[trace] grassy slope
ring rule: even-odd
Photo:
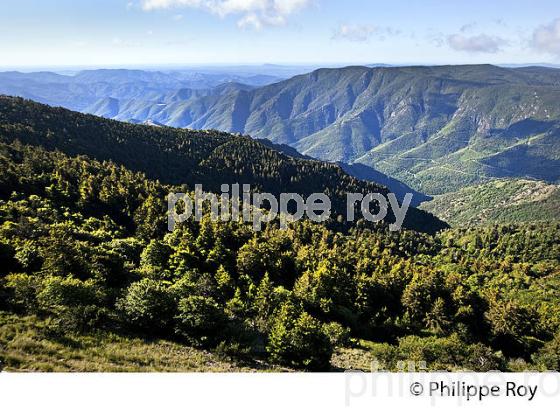
[[[464,188],[456,192],[436,196],[432,201],[423,203],[421,208],[434,214],[454,226],[462,226],[483,225],[497,223],[515,223],[545,221],[554,221],[560,219],[560,187],[539,181],[520,179],[506,179],[504,180],[497,180],[470,187]]]
[[[68,335],[60,337],[49,331],[50,327],[49,322],[33,316],[22,316],[0,311],[0,366],[5,371],[71,372],[252,372],[291,371],[284,367],[273,366],[263,362],[237,362],[226,356],[162,339],[145,339],[101,331],[87,335]],[[350,369],[368,371],[375,357],[363,342],[352,348],[338,348],[333,357],[331,363],[334,370]]]
[[[100,331],[89,335],[68,335],[64,337],[56,336],[49,331],[49,323],[32,316],[22,316],[0,312],[0,360],[6,371],[30,371],[123,372],[227,372],[268,371],[276,369],[265,364],[253,363],[239,364],[220,355],[169,341],[158,339],[149,340]]]

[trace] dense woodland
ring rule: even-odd
[[[171,184],[181,184],[193,190],[195,184],[201,184],[205,190],[219,192],[221,184],[250,184],[253,190],[271,193],[277,196],[284,192],[296,192],[305,197],[317,192],[328,194],[332,202],[332,218],[328,225],[338,230],[349,228],[338,216],[346,214],[346,192],[366,193],[379,192],[384,194],[388,192],[384,186],[354,178],[345,173],[338,165],[319,161],[292,157],[270,148],[246,136],[234,135],[216,131],[197,131],[129,124],[74,112],[60,108],[54,108],[19,98],[0,96],[0,141],[10,143],[17,140],[25,144],[40,146],[50,150],[58,150],[72,156],[84,154],[98,160],[110,160],[131,170],[145,173],[147,177]],[[404,227],[423,232],[432,233],[448,225],[429,213],[411,207],[408,212]],[[389,213],[384,226],[394,220]]]
[[[434,235],[408,229],[396,233],[359,223],[349,228],[300,221],[281,231],[274,222],[255,233],[250,225],[236,222],[188,221],[167,233],[166,193],[184,188],[165,184],[178,183],[193,186],[193,173],[181,181],[164,180],[165,162],[154,161],[155,170],[139,172],[141,165],[166,151],[152,152],[149,159],[137,157],[141,152],[106,146],[107,153],[121,152],[121,160],[106,158],[99,152],[83,152],[96,146],[93,133],[78,140],[80,124],[68,122],[55,129],[37,129],[41,124],[58,122],[67,112],[8,98],[0,113],[0,303],[0,328],[15,320],[42,323],[41,338],[64,341],[71,335],[84,336],[109,332],[128,338],[160,339],[220,353],[242,363],[258,361],[296,369],[333,370],[333,355],[359,346],[388,369],[399,369],[400,360],[425,361],[430,369],[509,370],[560,368],[560,223],[506,225],[466,229],[445,229]],[[11,369],[25,368],[25,363],[9,352],[17,331],[0,332],[2,366]],[[161,134],[161,145],[170,129],[123,125],[133,136],[136,129],[150,138]],[[209,169],[220,170],[227,157],[214,149],[203,156]],[[8,115],[29,118],[30,124],[8,123]],[[76,115],[75,120],[95,122],[95,117]],[[426,222],[438,220],[421,211],[417,212]],[[101,120],[99,130],[117,123]],[[30,114],[39,106],[43,120]],[[211,144],[199,133],[201,145]],[[112,128],[99,133],[114,136]]]

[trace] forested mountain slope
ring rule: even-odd
[[[10,370],[60,369],[61,363],[74,370],[146,369],[150,368],[224,370],[232,365],[216,363],[210,354],[180,345],[212,350],[238,363],[235,368],[270,368],[269,364],[314,370],[368,368],[372,356],[382,361],[386,369],[396,370],[400,361],[414,356],[433,370],[558,370],[560,366],[559,257],[558,224],[512,226],[451,230],[432,236],[411,231],[391,232],[362,230],[343,235],[308,221],[298,221],[282,232],[273,223],[255,233],[247,223],[192,221],[179,225],[172,233],[166,232],[164,193],[173,188],[110,162],[98,162],[83,156],[75,157],[15,142],[0,145],[0,364]],[[109,352],[95,344],[113,344]]]
[[[412,358],[426,362],[429,370],[560,370],[560,313],[558,303],[560,284],[559,223],[445,231],[433,236],[407,230],[398,232],[354,230],[345,235],[304,219],[281,231],[273,222],[257,233],[247,224],[235,222],[188,221],[167,233],[164,194],[172,188],[108,161],[100,162],[84,156],[74,157],[17,142],[0,143],[0,364],[8,370],[196,370],[268,369],[273,365],[312,370],[366,369],[375,357],[386,369],[397,370],[400,362]]]
[[[111,160],[132,170],[144,172],[149,178],[156,178],[166,183],[185,184],[192,189],[195,184],[202,184],[206,190],[219,192],[221,184],[248,183],[256,190],[277,195],[283,192],[297,192],[305,197],[316,192],[324,192],[331,198],[333,211],[333,224],[338,215],[346,215],[346,192],[388,192],[384,186],[356,179],[343,172],[339,166],[319,161],[289,157],[250,138],[213,131],[195,131],[130,124],[114,121],[39,104],[19,98],[0,97],[0,139],[5,142],[19,141],[23,143],[41,146],[51,150],[56,149],[70,155],[86,155],[101,160]],[[411,208],[405,220],[405,227],[427,232],[433,232],[447,226],[427,212]]]
[[[421,192],[432,194],[454,191],[464,186],[485,181],[490,177],[529,177],[557,183],[560,177],[560,109],[557,103],[560,99],[560,70],[541,67],[505,68],[488,65],[467,66],[401,67],[350,67],[335,69],[322,69],[273,84],[253,89],[232,88],[224,92],[197,96],[190,93],[183,98],[171,100],[166,96],[119,102],[118,110],[90,107],[91,112],[123,120],[152,120],[169,125],[199,129],[210,128],[249,134],[256,138],[267,138],[276,143],[288,144],[304,154],[327,161],[360,162],[405,182]]]
[[[385,186],[392,192],[396,194],[397,197],[401,202],[407,193],[411,193],[413,196],[411,201],[411,205],[417,207],[422,203],[431,199],[431,197],[415,190],[399,180],[392,178],[370,166],[358,163],[350,164],[339,162],[335,163],[340,166],[347,174],[359,179],[376,183]],[[258,139],[259,142],[291,157],[312,160],[313,158],[300,153],[295,149],[285,144],[276,144],[266,139]]]
[[[200,78],[191,73],[167,73],[136,70],[102,70],[84,71],[73,77],[47,73],[0,73],[0,92],[27,97],[42,102],[133,123],[149,123],[196,129],[213,129],[244,134],[291,146],[305,155],[332,162],[361,163],[395,178],[428,195],[450,192],[497,177],[538,179],[551,183],[560,182],[560,109],[557,103],[560,99],[560,69],[540,67],[507,68],[488,65],[465,65],[459,66],[368,67],[359,66],[318,70],[271,84],[247,77],[230,77],[211,73]]]

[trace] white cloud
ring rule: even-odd
[[[253,27],[254,28],[258,30],[260,30],[262,27],[261,19],[254,13],[250,13],[241,18],[237,23],[238,27],[243,28]]]
[[[341,24],[333,33],[332,39],[344,40],[358,42],[364,42],[369,40],[374,36],[381,40],[385,40],[389,36],[395,36],[400,34],[400,31],[389,27],[380,27],[368,24],[356,25],[358,24]]]
[[[308,6],[312,0],[141,0],[141,5],[144,11],[148,11],[160,9],[181,8],[194,8],[206,11],[219,16],[224,17],[230,15],[241,15],[237,25],[242,28],[251,27],[259,29],[265,26],[275,26],[284,25],[288,16]]]
[[[557,18],[548,24],[540,26],[534,30],[531,42],[532,48],[538,51],[558,56],[560,56],[560,18]]]
[[[500,37],[483,34],[471,36],[466,36],[462,34],[455,34],[447,36],[447,44],[453,49],[457,51],[462,51],[472,53],[488,53],[492,54],[500,52],[504,46],[508,45],[508,41]]]

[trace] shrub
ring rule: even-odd
[[[104,295],[100,287],[92,280],[84,281],[69,277],[63,278],[56,276],[50,276],[43,279],[38,286],[37,301],[39,309],[52,315],[51,330],[59,333],[63,333],[73,331],[85,331],[97,326],[106,316],[106,309],[101,306],[102,304]]]
[[[271,358],[274,362],[299,368],[305,368],[311,370],[325,370],[329,368],[333,350],[329,339],[323,332],[321,323],[306,312],[302,312],[289,300],[281,306],[274,319],[267,348]]]
[[[506,367],[505,359],[501,352],[494,352],[491,348],[480,343],[469,345],[466,349],[466,354],[467,356],[463,365],[465,367],[470,371],[481,372],[495,371],[497,370],[504,371]]]
[[[377,363],[381,370],[389,370],[397,368],[396,364],[398,360],[398,354],[397,347],[391,345],[387,343],[380,343],[368,342],[360,341],[363,346],[367,348],[373,359],[373,362],[369,364],[372,368]]]
[[[167,329],[175,312],[175,303],[171,293],[168,288],[158,281],[149,278],[145,278],[130,285],[126,291],[125,296],[118,301],[117,306],[124,315],[125,319],[133,326],[148,331],[160,332]]]
[[[107,308],[94,305],[79,305],[75,306],[58,306],[53,310],[56,314],[49,323],[49,329],[57,334],[64,334],[70,332],[84,332],[107,324],[110,314]]]
[[[10,274],[5,279],[5,287],[8,292],[8,303],[13,309],[22,311],[33,312],[37,307],[36,297],[37,289],[37,279],[31,275],[21,274]]]
[[[213,352],[220,357],[225,359],[230,358],[249,359],[251,352],[251,347],[243,345],[238,342],[230,342],[222,341],[214,348]]]
[[[557,333],[554,339],[545,344],[537,353],[533,355],[533,360],[535,364],[541,368],[541,370],[556,371],[560,371],[560,333]]]
[[[177,313],[175,317],[175,332],[180,336],[192,342],[199,342],[206,343],[211,339],[215,339],[226,321],[224,312],[215,301],[213,298],[201,296],[188,296],[180,300],[178,304]]]
[[[505,370],[505,361],[501,353],[497,353],[485,345],[479,344],[467,344],[460,339],[457,334],[452,334],[451,336],[442,338],[434,336],[429,337],[409,336],[400,339],[398,347],[396,348],[397,356],[397,360],[405,362],[410,361],[415,362],[415,366],[419,366],[419,362],[425,362],[429,370],[449,371],[464,370],[476,371],[501,370]],[[392,365],[396,366],[397,362]]]
[[[350,329],[336,322],[331,322],[323,325],[322,329],[324,333],[329,339],[333,346],[338,346],[342,347],[348,345],[350,341]]]
[[[398,356],[398,360],[405,362],[414,362],[416,367],[420,366],[420,363],[424,362],[429,370],[455,370],[464,362],[465,354],[465,346],[455,334],[449,337],[441,338],[434,336],[429,337],[411,336],[407,336],[400,339],[397,350]]]
[[[66,306],[70,307],[77,306],[94,305],[99,303],[102,297],[100,290],[93,281],[84,281],[69,277],[64,278],[56,276],[49,276],[42,280],[39,286],[40,288],[36,298],[40,309],[49,311],[55,309],[59,306]]]
[[[21,266],[26,272],[31,272],[39,270],[42,264],[42,260],[38,248],[31,241],[27,241],[19,248],[15,254],[15,258]]]

